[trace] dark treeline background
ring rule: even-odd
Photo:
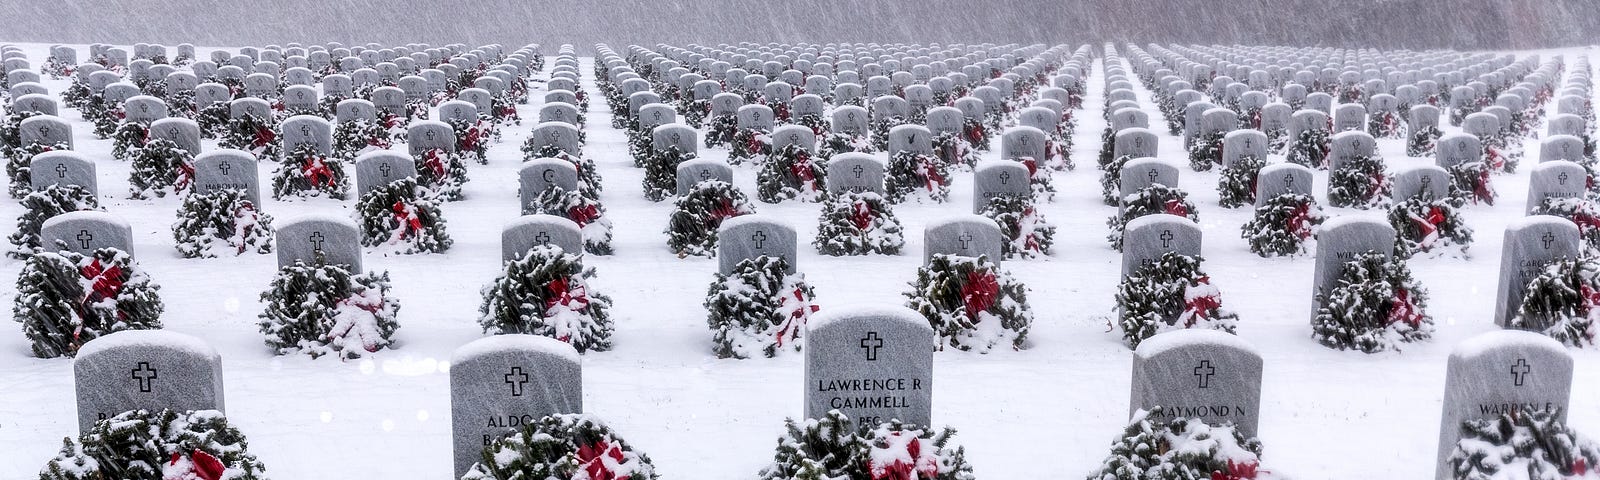
[[[0,0],[0,41],[71,43],[192,43],[202,46],[233,46],[324,42],[402,44],[410,42],[523,45],[572,43],[585,53],[600,41],[617,48],[634,43],[711,44],[744,42],[836,42],[1091,43],[1106,42],[1237,44],[1393,48],[1514,49],[1585,45],[1600,42],[1600,0],[959,0],[894,1],[788,0],[684,0],[657,2],[614,2],[603,0],[202,0]]]

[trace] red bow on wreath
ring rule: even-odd
[[[808,152],[802,151],[797,154],[793,163],[790,167],[791,172],[803,183],[809,183],[815,180]]]
[[[248,238],[256,229],[257,212],[255,206],[250,202],[246,200],[241,202],[234,210],[233,215],[234,219],[243,219],[248,218],[251,220],[245,221],[236,220],[235,223],[237,229],[236,234],[241,238]],[[242,242],[237,247],[236,254],[242,254],[246,248],[246,244]]]
[[[1165,213],[1174,215],[1188,217],[1188,212],[1187,208],[1181,200],[1177,199],[1170,199],[1164,203],[1163,208]]]
[[[805,305],[805,302],[802,289],[797,287],[792,294],[793,302],[800,305],[784,321],[779,330],[776,336],[776,346],[781,348],[785,339],[789,336],[792,329],[798,332],[798,327],[794,324],[798,320],[802,320],[810,313],[815,313],[819,311],[820,307],[816,305]],[[786,305],[791,302],[790,297],[782,297],[782,303]]]
[[[930,192],[935,191],[937,187],[945,184],[946,180],[941,176],[933,165],[933,159],[928,157],[919,155],[920,160],[917,164],[917,174],[924,179],[925,188]]]
[[[712,225],[718,225],[725,219],[741,215],[740,211],[734,207],[729,199],[722,199],[718,205],[712,209],[710,219]]]
[[[1040,251],[1041,247],[1037,236],[1031,228],[1024,238],[1024,249],[1034,251]],[[1019,224],[1025,221],[1031,220],[1035,218],[1035,210],[1032,206],[1025,208],[1019,221]],[[1019,232],[1021,229],[1019,225]]]
[[[887,440],[890,448],[894,448],[897,444],[904,442],[906,456],[893,455],[893,460],[888,465],[879,465],[869,458],[869,472],[872,480],[916,480],[924,478],[934,478],[938,476],[938,463],[932,459],[924,459],[922,455],[920,438],[903,432],[892,432]]]
[[[481,141],[482,131],[480,127],[481,121],[468,128],[458,143],[458,150],[465,151],[476,151]]]
[[[1368,186],[1365,198],[1370,200],[1378,197],[1383,188],[1386,184],[1386,175],[1379,173],[1372,176],[1373,181]]]
[[[1309,210],[1310,204],[1307,202],[1302,202],[1294,207],[1289,216],[1287,222],[1287,231],[1299,239],[1303,240],[1309,237],[1311,233],[1309,226],[1310,214]]]
[[[117,298],[124,285],[122,269],[115,265],[104,265],[99,259],[95,259],[88,265],[81,268],[80,273],[84,279],[89,280],[89,287],[84,299],[85,303],[97,303],[103,300]]]
[[[255,136],[251,144],[252,148],[263,148],[275,141],[276,134],[271,128],[264,126],[258,126],[256,129]]]
[[[307,157],[301,172],[302,176],[310,181],[312,186],[322,185],[325,186],[332,186],[336,183],[332,169],[326,164],[324,159],[318,156],[313,155]]]
[[[1391,325],[1402,321],[1413,328],[1419,327],[1424,318],[1422,311],[1415,302],[1409,290],[1404,288],[1396,288],[1391,301],[1391,305],[1386,324]]]
[[[1037,160],[1031,157],[1020,157],[1019,160],[1027,169],[1031,180],[1037,172],[1038,166]]]
[[[745,148],[745,151],[750,154],[753,154],[760,151],[763,144],[760,140],[760,135],[753,132],[747,137]]]
[[[597,205],[585,205],[575,206],[568,209],[567,215],[580,229],[597,219],[600,215]]]
[[[609,444],[603,440],[591,444],[579,446],[577,454],[583,470],[587,473],[590,480],[629,480],[629,475],[618,476],[606,464],[607,457],[617,463],[621,463],[624,458],[622,451],[619,446]]]
[[[185,161],[178,164],[179,174],[175,184],[175,189],[180,190],[186,189],[194,178],[195,168],[191,162]]]
[[[1236,463],[1231,459],[1227,461],[1227,471],[1213,471],[1211,475],[1211,480],[1253,480],[1257,478],[1258,468],[1258,462],[1248,461]]]
[[[1473,187],[1474,199],[1475,203],[1481,202],[1492,206],[1494,202],[1495,193],[1492,188],[1489,171],[1486,169],[1480,172]]]
[[[968,141],[975,144],[979,142],[984,136],[984,129],[982,125],[977,123],[975,123],[967,129],[965,133]]]
[[[1505,160],[1502,156],[1498,148],[1490,147],[1486,149],[1488,157],[1488,164],[1495,170],[1503,170],[1505,164]]]
[[[423,154],[424,160],[424,166],[431,170],[435,178],[440,179],[446,178],[447,169],[443,160],[441,157],[442,149],[430,149]]]
[[[423,231],[423,226],[419,217],[416,213],[416,209],[402,201],[396,201],[392,207],[395,220],[402,226],[400,238],[404,238],[411,234]]]
[[[227,468],[218,459],[204,451],[195,449],[190,456],[192,472],[201,480],[220,480]],[[170,465],[177,465],[182,458],[182,453],[174,452],[171,457]],[[177,478],[187,478],[185,475]]]
[[[562,277],[550,282],[547,287],[550,293],[545,302],[546,310],[552,309],[559,305],[573,311],[586,309],[589,305],[585,286],[577,282],[571,282],[569,277]]]
[[[1179,317],[1185,321],[1185,327],[1193,327],[1197,321],[1207,319],[1208,313],[1220,307],[1220,296],[1216,289],[1209,282],[1209,276],[1202,276],[1195,280],[1195,284],[1185,289],[1185,309]]]
[[[851,221],[857,229],[863,232],[869,228],[873,219],[873,215],[868,205],[865,201],[857,200],[853,202]]]
[[[1434,206],[1429,209],[1427,216],[1418,216],[1414,214],[1409,214],[1410,218],[1416,225],[1421,237],[1418,241],[1420,249],[1424,251],[1430,250],[1440,237],[1439,229],[1446,218],[1441,208]]]
[[[994,306],[998,296],[999,288],[996,276],[991,272],[987,271],[974,271],[967,274],[966,282],[962,287],[961,295],[968,319],[976,320],[979,313],[987,311]]]

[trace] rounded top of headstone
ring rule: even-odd
[[[1155,335],[1141,342],[1134,352],[1135,357],[1150,358],[1174,349],[1197,344],[1204,344],[1221,345],[1247,352],[1259,358],[1261,354],[1254,346],[1236,335],[1217,330],[1193,328],[1169,331]]]
[[[1326,220],[1321,227],[1322,231],[1336,230],[1352,224],[1379,224],[1385,227],[1391,228],[1386,218],[1380,215],[1371,213],[1345,213]]]
[[[906,307],[892,304],[846,304],[821,310],[807,321],[807,330],[817,330],[827,328],[830,323],[856,318],[879,318],[902,322],[914,328],[918,327],[931,330],[926,318],[920,314]]]
[[[470,342],[456,349],[451,356],[451,364],[460,364],[469,362],[479,357],[498,353],[510,350],[537,351],[575,363],[581,363],[581,356],[571,344],[547,336],[524,334],[495,335]]]
[[[743,225],[757,223],[774,224],[788,229],[792,229],[788,224],[775,217],[768,215],[750,214],[732,217],[724,220],[720,225],[718,231],[730,230]]]
[[[103,211],[99,211],[83,210],[63,213],[46,220],[41,226],[41,230],[45,230],[50,229],[54,226],[64,222],[76,220],[90,220],[114,224],[120,228],[127,230],[131,230],[131,226],[126,220],[119,216]]]
[[[1572,230],[1577,230],[1576,224],[1566,218],[1550,215],[1531,215],[1515,219],[1508,224],[1506,228],[1509,230],[1519,230],[1532,227],[1537,225],[1554,223],[1563,225],[1563,226]]]
[[[833,163],[844,161],[869,161],[883,166],[887,170],[887,165],[885,161],[872,154],[857,152],[849,152],[835,155],[828,162]],[[740,216],[725,220],[724,222],[735,220],[745,216]]]
[[[1567,160],[1549,160],[1534,165],[1532,171],[1537,172],[1555,169],[1581,169],[1586,168],[1575,162]],[[36,158],[45,155],[40,153]],[[50,154],[55,152],[46,152]]]
[[[99,337],[84,344],[78,351],[74,362],[83,362],[107,350],[132,346],[154,346],[185,351],[197,356],[205,356],[213,358],[221,358],[216,350],[200,338],[167,330],[154,329],[150,330],[126,330]]]
[[[1570,356],[1561,343],[1541,333],[1511,329],[1492,331],[1474,336],[1457,344],[1453,349],[1450,355],[1453,359],[1464,359],[1480,356],[1493,349],[1509,346],[1514,346],[1526,349],[1542,349],[1559,356]]]

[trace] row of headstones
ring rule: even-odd
[[[817,418],[835,409],[867,426],[894,419],[921,425],[931,425],[934,332],[919,314],[901,307],[853,307],[827,311],[813,318],[805,335],[804,417]],[[568,344],[550,338],[527,335],[502,335],[478,340],[458,348],[451,358],[450,387],[455,475],[459,475],[481,458],[483,449],[493,440],[549,414],[583,412],[582,358]],[[173,332],[155,330],[119,332],[87,343],[73,363],[79,428],[86,431],[96,422],[132,409],[226,410],[221,356],[201,339]],[[1129,413],[1160,406],[1168,416],[1194,418],[1215,424],[1232,423],[1247,437],[1256,437],[1261,419],[1261,388],[1265,363],[1257,349],[1235,336],[1211,330],[1182,330],[1161,334],[1145,342],[1133,353]],[[1438,478],[1449,478],[1445,463],[1459,436],[1461,422],[1516,411],[1567,411],[1574,374],[1571,355],[1553,340],[1529,332],[1503,331],[1480,335],[1458,345],[1448,361],[1439,439]]]
[[[945,50],[919,48],[908,50],[890,49],[854,54],[814,49],[801,52],[790,47],[776,46],[763,52],[727,47],[704,47],[692,45],[687,48],[659,44],[652,52],[661,55],[650,62],[656,70],[665,73],[673,85],[684,87],[693,84],[682,81],[681,75],[696,71],[712,80],[725,81],[736,88],[744,85],[743,76],[759,75],[764,79],[775,79],[816,92],[829,90],[822,80],[865,85],[869,91],[885,93],[896,87],[903,88],[919,83],[941,88],[936,77],[947,76],[952,85],[967,85],[997,76],[1004,77],[1014,82],[1053,67],[1066,67],[1066,71],[1079,75],[1089,62],[1089,51],[1086,45],[1070,52],[1067,46],[1060,45],[1047,49],[1041,45],[996,47],[981,49],[965,49],[960,46],[948,46]],[[674,68],[686,68],[675,73]]]

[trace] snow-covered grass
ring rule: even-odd
[[[481,287],[500,273],[499,230],[518,215],[517,170],[531,122],[505,129],[505,138],[489,147],[489,165],[470,165],[464,200],[442,206],[454,247],[442,255],[366,256],[367,270],[389,270],[401,307],[395,347],[352,362],[273,355],[255,326],[262,293],[276,269],[273,255],[183,260],[171,244],[179,199],[128,200],[128,163],[110,159],[111,141],[96,139],[72,109],[76,147],[98,163],[102,205],[131,223],[140,265],[162,286],[166,329],[203,338],[223,356],[228,415],[275,479],[388,478],[446,478],[451,469],[448,361],[454,349],[483,336],[476,320]],[[1200,211],[1206,269],[1226,308],[1241,315],[1237,334],[1260,350],[1265,362],[1260,429],[1265,463],[1280,473],[1308,479],[1382,478],[1419,479],[1432,476],[1446,359],[1455,343],[1497,328],[1492,322],[1503,228],[1523,214],[1529,167],[1494,179],[1498,203],[1467,207],[1466,220],[1479,234],[1468,258],[1419,258],[1409,262],[1414,275],[1430,292],[1430,310],[1438,325],[1435,338],[1397,353],[1369,354],[1328,350],[1310,338],[1312,257],[1262,259],[1249,252],[1238,230],[1252,212],[1217,207],[1217,172],[1182,171],[1181,184]],[[581,69],[590,98],[585,155],[596,160],[606,182],[602,198],[614,225],[616,255],[586,257],[599,274],[589,287],[614,298],[615,350],[584,355],[586,406],[652,459],[666,478],[721,480],[751,478],[770,461],[785,418],[802,414],[802,356],[746,360],[716,360],[701,304],[717,267],[715,258],[678,258],[667,249],[664,231],[672,205],[646,201],[640,191],[643,170],[632,167],[623,132],[613,128],[585,57]],[[1087,476],[1127,424],[1131,353],[1109,327],[1121,256],[1106,244],[1104,219],[1116,209],[1102,204],[1093,158],[1100,146],[1103,67],[1096,65],[1073,142],[1078,171],[1053,173],[1058,194],[1039,210],[1058,226],[1054,255],[1043,259],[1005,261],[1004,268],[1029,287],[1035,318],[1026,350],[979,354],[950,350],[935,355],[934,422],[955,427],[979,478],[1030,478],[1040,460],[1054,463],[1047,471]],[[0,479],[30,479],[76,430],[71,362],[32,358],[18,324],[0,330]],[[923,227],[971,208],[972,174],[955,172],[950,202],[895,205],[908,242],[901,256],[829,257],[801,242],[798,264],[822,305],[899,304],[922,259]],[[1573,350],[1577,371],[1570,422],[1580,431],[1600,436],[1600,350]],[[802,240],[815,236],[819,205],[812,203],[756,204],[757,211],[790,222]],[[281,219],[312,212],[349,217],[354,200],[265,201],[262,210]],[[1403,140],[1384,139],[1378,143],[1390,169],[1433,161],[1405,157]],[[0,260],[0,302],[10,303],[20,261]],[[735,166],[735,185],[753,196],[758,166]],[[1178,137],[1161,134],[1161,159],[1186,160]],[[16,201],[0,201],[0,234],[22,213]],[[1153,126],[1163,123],[1148,91],[1138,89]],[[44,64],[46,45],[24,46],[34,66]],[[518,106],[523,119],[535,118],[540,91],[531,105]],[[1323,206],[1327,173],[1319,173],[1316,191]],[[68,82],[45,80],[54,96],[65,90]],[[1530,140],[1527,159],[1538,159],[1537,143]],[[726,150],[702,151],[702,157],[722,158]],[[275,166],[263,161],[263,178]]]

